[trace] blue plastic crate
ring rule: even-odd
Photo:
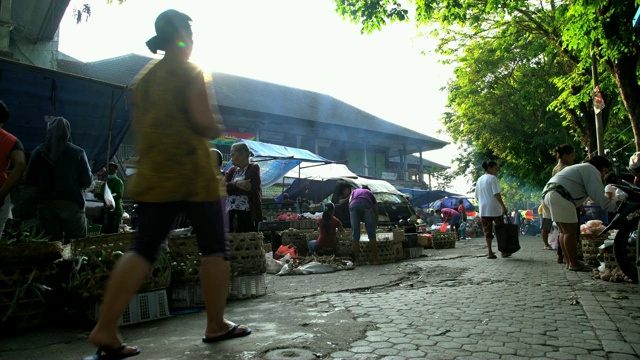
[[[588,221],[593,220],[601,220],[604,224],[608,224],[608,212],[599,206],[585,206],[586,214],[580,216],[580,223],[582,224]]]

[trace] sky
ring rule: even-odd
[[[227,73],[330,95],[390,122],[441,140],[451,141],[446,134],[438,132],[444,128],[439,119],[445,110],[447,94],[440,90],[452,76],[452,67],[440,64],[434,51],[436,40],[417,36],[418,31],[412,23],[389,24],[381,31],[366,35],[360,34],[360,27],[342,19],[335,11],[331,0],[128,0],[123,4],[106,5],[106,0],[72,0],[60,25],[59,51],[82,61],[93,61],[133,53],[152,56],[144,44],[154,33],[154,21],[158,14],[167,9],[173,8],[189,15],[193,19],[194,49],[191,60],[207,71]],[[423,157],[441,164],[451,166],[451,160],[457,149],[452,143],[443,149],[423,153]],[[92,13],[88,20],[76,25],[73,10],[81,8],[85,2],[91,3]],[[465,194],[470,187],[461,179],[457,179],[449,191]]]

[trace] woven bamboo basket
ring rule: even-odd
[[[3,266],[19,266],[45,264],[61,259],[63,254],[62,242],[33,242],[31,243],[9,244],[0,245],[0,263]]]
[[[264,239],[262,232],[253,232],[251,233],[235,233],[229,234],[230,246],[230,260],[231,274],[232,278],[244,276],[249,276],[260,275],[266,273],[266,261],[263,248]]]
[[[455,232],[432,232],[432,245],[434,249],[448,249],[455,248],[455,245],[457,237]]]
[[[599,261],[605,264],[605,267],[611,269],[618,268],[619,266],[614,255],[612,246],[610,246],[600,251],[600,252],[597,258]],[[636,264],[636,247],[628,246],[627,249],[627,261],[631,264]]]
[[[294,231],[284,231],[281,233],[282,241],[282,245],[287,245],[291,244],[296,248],[300,256],[307,256],[309,252],[309,246],[308,242],[315,232],[316,231],[303,231],[298,230]]]
[[[352,234],[353,234],[352,229],[345,229],[344,234],[338,233],[337,238],[337,243],[336,256],[341,257],[353,257],[353,245]]]
[[[262,232],[254,232],[250,233],[233,233],[229,234],[230,255],[230,269],[232,277],[260,275],[266,272],[266,261],[264,255],[264,240]],[[171,266],[173,274],[172,281],[176,284],[195,284],[200,282],[199,278],[200,264],[200,254],[195,235],[172,238],[169,241],[170,257],[172,262]]]
[[[136,233],[131,232],[76,239],[71,242],[71,254],[75,263],[70,275],[69,290],[84,297],[99,298],[103,296],[110,273],[116,262],[132,244]],[[169,287],[171,279],[171,266],[166,254],[162,254],[151,268],[150,274],[140,288],[139,292],[146,292]]]
[[[50,287],[54,287],[58,268],[52,263],[48,264],[4,267],[0,267],[0,329],[20,329],[40,325],[46,321],[46,308],[45,300],[47,295],[42,293],[41,289],[36,285],[44,285]]]
[[[582,258],[585,262],[591,265],[598,266],[598,261],[597,257],[599,253],[599,246],[601,246],[608,237],[608,234],[603,234],[605,235],[599,237],[597,234],[580,234],[580,245],[579,249],[581,250]]]
[[[376,241],[378,250],[378,256],[381,263],[390,263],[404,258],[402,246],[402,242],[390,241]],[[371,252],[370,241],[359,241],[360,247],[360,262],[363,264],[373,264],[373,260],[371,257]]]

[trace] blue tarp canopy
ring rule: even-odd
[[[262,187],[267,187],[277,182],[291,170],[300,165],[301,162],[327,163],[333,163],[333,161],[329,160],[304,149],[295,148],[243,139],[237,141],[246,143],[253,154],[252,162],[257,163],[260,167],[262,183]],[[232,166],[232,162],[228,162],[224,169],[226,171]]]
[[[410,195],[409,202],[415,207],[422,207],[440,199],[451,196],[455,196],[456,194],[445,191],[439,190],[423,190],[417,189],[399,188],[398,190],[403,193]]]
[[[105,166],[108,160],[115,154],[129,127],[129,118],[126,106],[126,87],[25,64],[5,59],[0,59],[0,98],[7,106],[11,114],[10,120],[3,128],[17,137],[23,144],[27,153],[31,152],[45,140],[47,125],[45,118],[62,116],[70,122],[73,143],[84,149],[94,172]]]

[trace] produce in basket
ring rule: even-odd
[[[598,234],[602,232],[606,227],[603,225],[601,220],[589,220],[584,224],[580,226],[580,230],[581,234]]]

